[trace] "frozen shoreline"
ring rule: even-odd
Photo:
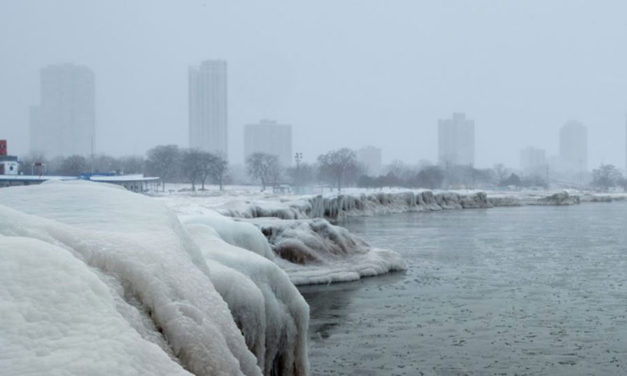
[[[301,219],[324,218],[335,222],[345,216],[356,216],[411,212],[519,206],[544,205],[554,206],[571,205],[590,202],[607,202],[627,200],[627,193],[599,193],[584,191],[524,191],[520,192],[474,191],[401,190],[397,189],[379,192],[374,192],[348,188],[346,193],[339,194],[331,193],[316,195],[280,195],[241,189],[234,192],[208,192],[164,194],[156,195],[160,199],[164,199],[169,207],[179,213],[200,214],[209,211],[215,211],[223,215],[235,218],[255,218],[270,217],[284,219]]]
[[[252,191],[250,187],[229,191],[188,192],[160,195],[156,199],[162,200],[180,216],[221,214],[240,222],[252,223],[263,233],[277,256],[275,262],[288,273],[291,281],[297,285],[343,282],[405,269],[405,263],[395,251],[374,248],[341,227],[332,224],[345,217],[410,212],[420,212],[532,205],[575,205],[583,202],[623,200],[627,198],[626,194],[596,194],[561,191],[557,192],[487,193],[479,191],[464,191],[394,190],[386,192],[364,192],[357,189],[350,189],[344,194],[288,196]]]

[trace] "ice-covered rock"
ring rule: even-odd
[[[218,212],[231,217],[248,218],[271,217],[285,219],[325,218],[329,220],[336,220],[344,216],[353,216],[397,213],[415,211],[435,211],[447,209],[478,208],[488,208],[492,206],[484,192],[461,194],[453,192],[440,192],[436,193],[426,190],[417,191],[391,192],[380,192],[356,195],[346,194],[303,196],[290,200],[279,200],[275,201],[267,200],[249,201],[236,203],[232,201],[215,207]]]
[[[62,329],[56,333],[54,324],[46,331],[47,323],[58,315],[65,322],[76,322],[83,331],[97,333],[94,321],[80,322],[90,308],[61,309],[65,297],[63,271],[52,271],[59,263],[45,260],[46,269],[24,257],[46,249],[51,260],[72,258],[77,277],[68,281],[73,285],[85,282],[85,293],[76,299],[105,299],[93,309],[102,309],[108,321],[118,322],[114,328],[122,328],[125,320],[129,334],[120,334],[122,344],[117,348],[116,337],[110,337],[111,331],[102,331],[105,341],[111,341],[111,353],[134,347],[135,359],[143,359],[143,363],[168,364],[162,367],[164,374],[186,373],[182,368],[198,375],[257,375],[274,373],[281,374],[307,374],[306,341],[300,341],[307,328],[307,318],[285,317],[306,313],[307,306],[282,271],[266,258],[227,243],[217,237],[218,232],[207,226],[217,241],[211,245],[213,253],[223,252],[240,259],[237,263],[229,264],[207,257],[206,245],[199,245],[171,211],[158,201],[104,184],[80,182],[66,182],[35,186],[3,189],[0,195],[0,232],[2,244],[0,262],[5,271],[6,265],[26,275],[42,272],[42,283],[33,286],[43,291],[27,291],[31,285],[24,283],[11,292],[4,283],[0,287],[0,294],[14,298],[21,293],[23,299],[11,307],[4,298],[0,301],[1,315],[15,315],[11,321],[0,320],[0,331],[17,333],[21,345],[11,353],[11,359],[18,357],[31,360],[30,367],[48,367],[47,373],[64,373],[65,353],[55,351],[56,341],[39,341],[38,336],[25,335],[29,327],[41,327],[43,334],[60,341],[64,336]],[[145,369],[134,372],[126,367],[126,362],[112,358],[109,367],[93,374],[152,374],[150,365],[134,365]],[[269,324],[278,327],[273,320],[286,320],[285,327],[295,325],[296,329],[284,332],[278,341],[250,337],[266,331]],[[83,341],[86,336],[65,343],[73,357],[89,353],[91,344]],[[28,305],[37,306],[34,300],[43,294],[50,294],[50,301],[42,300],[37,315],[28,310]],[[1,342],[0,358],[8,353],[7,343]],[[97,298],[92,292],[97,278],[101,281]],[[38,245],[22,244],[20,238],[29,238]],[[270,358],[270,367],[265,354],[279,354]],[[253,353],[265,355],[259,362]],[[116,301],[115,312],[111,309],[111,301]],[[234,236],[232,242],[246,242]],[[276,291],[264,293],[265,286]],[[38,354],[49,354],[49,358],[40,358]],[[273,281],[263,286],[261,280]],[[86,375],[92,367],[84,366]],[[225,298],[215,289],[217,284]],[[132,330],[139,334],[132,339]]]
[[[389,250],[374,248],[342,227],[333,225],[324,219],[284,220],[273,218],[258,218],[250,221],[259,227],[268,240],[274,251],[280,259],[275,260],[289,275],[291,280],[296,284],[306,284],[327,283],[354,280],[364,277],[377,275],[405,269],[405,264],[401,256],[396,252]]]
[[[580,199],[578,195],[572,195],[565,191],[561,191],[563,192],[558,192],[548,196],[539,199],[535,204],[540,205],[547,205],[558,206],[571,205],[580,204]]]

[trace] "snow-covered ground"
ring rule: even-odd
[[[160,201],[110,185],[77,181],[47,183],[36,186],[5,188],[0,193],[0,345],[0,369],[7,374],[136,374],[263,375],[279,374],[304,375],[308,373],[307,348],[308,306],[285,272],[274,263],[265,238],[252,225],[234,222],[224,217],[189,217],[182,221]]]

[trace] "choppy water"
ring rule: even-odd
[[[627,375],[627,203],[587,204],[569,207],[531,207],[449,211],[437,213],[413,213],[352,219],[344,225],[376,246],[390,248],[402,253],[410,266],[407,272],[338,285],[305,287],[300,290],[311,305],[310,340],[310,361],[313,375]]]

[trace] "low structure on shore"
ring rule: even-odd
[[[71,176],[57,176],[35,175],[0,175],[0,187],[21,186],[40,184],[47,181],[89,180],[89,181],[113,184],[122,186],[130,191],[137,192],[144,192],[156,189],[160,182],[160,177],[146,177],[141,174],[131,175],[97,175],[85,174],[79,177]]]

